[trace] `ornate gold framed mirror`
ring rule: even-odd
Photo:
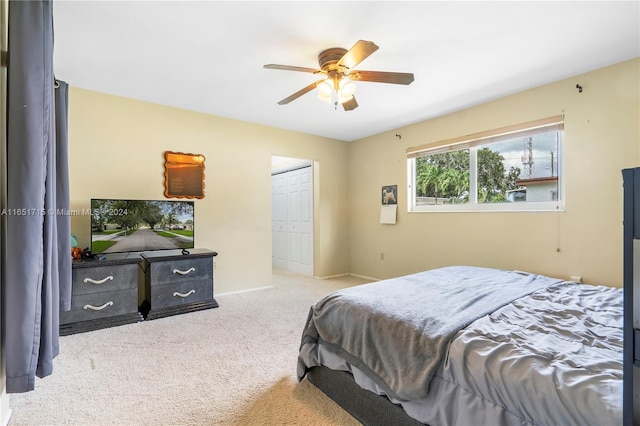
[[[205,184],[204,179],[205,159],[204,155],[166,151],[165,154],[165,179],[164,184],[165,188],[164,195],[168,198],[195,198],[200,199],[204,198],[204,190]]]

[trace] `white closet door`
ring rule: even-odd
[[[272,214],[273,252],[273,266],[283,268],[296,273],[313,276],[313,195],[312,166],[272,176],[272,194],[273,210]],[[281,231],[284,227],[284,235]],[[286,216],[283,220],[282,215]],[[284,259],[279,256],[283,255]]]
[[[276,268],[287,269],[287,203],[286,176],[281,174],[272,176],[272,265]]]

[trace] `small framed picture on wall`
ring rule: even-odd
[[[386,186],[382,186],[381,201],[382,205],[393,204],[397,204],[397,185],[388,185]]]

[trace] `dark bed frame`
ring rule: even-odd
[[[308,380],[355,418],[366,426],[390,425],[399,426],[418,426],[423,424],[408,416],[400,406],[392,403],[387,397],[379,395],[359,387],[350,372],[332,370],[323,366],[310,368],[306,376]]]

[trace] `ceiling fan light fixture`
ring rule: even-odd
[[[342,77],[336,82],[333,78],[328,78],[318,83],[316,87],[318,97],[321,101],[334,106],[338,103],[341,104],[352,99],[356,89],[355,83],[350,79],[346,77]]]
[[[333,85],[331,79],[327,79],[317,84],[317,88],[318,98],[324,102],[331,104],[333,92]]]
[[[344,76],[339,82],[338,87],[338,91],[339,103],[343,103],[353,98],[354,94],[356,90],[356,86],[354,82],[350,79]]]
[[[377,50],[378,46],[371,41],[359,40],[348,50],[341,48],[331,48],[323,50],[318,56],[319,69],[295,66],[272,64],[264,65],[264,68],[271,69],[295,71],[310,73],[317,75],[324,75],[324,79],[317,80],[278,102],[279,105],[285,105],[311,91],[315,88],[319,99],[337,108],[340,103],[345,111],[351,111],[358,107],[354,94],[356,89],[356,85],[349,76],[353,76],[355,80],[362,81],[408,85],[415,80],[412,73],[404,73],[377,71],[358,71],[353,75],[352,69]]]

